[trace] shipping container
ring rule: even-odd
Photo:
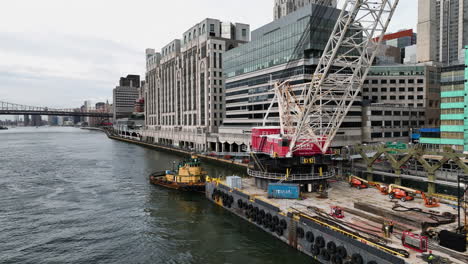
[[[228,176],[226,179],[227,186],[233,189],[235,188],[242,189],[242,178],[238,176]]]
[[[300,193],[300,189],[298,184],[290,184],[274,183],[270,183],[268,186],[268,197],[270,198],[283,199],[299,199]]]

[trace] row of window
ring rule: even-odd
[[[449,114],[462,114],[464,113],[464,109],[460,108],[454,108],[452,109],[441,109],[441,113],[442,115]]]
[[[464,139],[464,133],[460,132],[442,132],[441,135],[442,138],[455,139]]]
[[[456,126],[463,126],[464,124],[464,120],[442,120],[441,123],[441,125]]]
[[[399,87],[398,90],[400,92],[414,92],[416,88],[412,87]],[[380,90],[380,92],[385,92],[389,91],[392,92],[396,92],[398,88],[394,87],[390,87],[390,88],[385,87],[381,87]],[[363,93],[370,92],[379,92],[379,88],[373,87],[375,88],[363,88]],[[417,91],[419,92],[423,92],[425,88],[421,87],[417,87]]]
[[[449,85],[443,85],[441,86],[441,90],[442,92],[449,91],[461,91],[465,89],[465,85],[463,84],[453,84]]]
[[[400,126],[406,127],[410,125],[411,123],[411,126],[423,126],[425,125],[425,121],[418,121],[415,120],[411,121],[393,121],[393,124],[392,121],[372,121],[371,124],[372,127],[402,127]]]
[[[385,111],[373,110],[372,112],[371,110],[371,115],[382,116],[382,115],[389,116],[409,116],[411,112],[407,111]],[[421,111],[421,112],[416,112],[412,111],[411,114],[411,116],[417,116],[418,114],[419,113],[419,116],[425,116],[425,112]]]
[[[443,103],[455,103],[464,102],[464,97],[445,97],[447,98],[442,98],[441,101]]]
[[[371,96],[373,97],[367,96],[363,96],[363,100],[371,100],[375,101],[380,99],[381,100],[397,100],[397,96],[388,96],[384,95],[382,96]],[[415,98],[418,100],[423,100],[425,96],[421,95],[416,96],[411,95],[407,96],[403,95],[399,95],[401,96],[398,96],[398,100],[414,100]]]
[[[372,133],[371,136],[372,139],[377,138],[384,138],[401,137],[407,137],[409,136],[409,132],[405,131],[406,132],[386,132],[382,133],[380,132],[376,133]]]
[[[374,79],[370,80],[366,80],[365,79],[364,84],[370,84],[368,83],[377,84],[397,84],[395,83],[404,84],[413,84],[415,83],[422,84],[424,83],[424,79],[387,79]]]

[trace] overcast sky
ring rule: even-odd
[[[145,48],[153,48],[157,50],[175,38],[180,38],[183,32],[206,17],[215,18],[225,21],[248,23],[254,29],[271,21],[274,0],[137,0],[130,1],[111,0],[16,0],[3,2],[0,11],[0,101],[4,101],[37,106],[62,107],[78,107],[86,100],[99,101],[112,100],[112,90],[116,85],[120,77],[130,73],[144,75],[145,64],[144,59]],[[393,32],[401,29],[416,28],[417,16],[417,0],[400,0],[400,4],[389,30]]]

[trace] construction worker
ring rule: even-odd
[[[392,234],[393,234],[394,230],[394,223],[395,222],[391,221],[389,223],[389,233]]]
[[[427,258],[429,264],[431,264],[435,263],[434,260],[435,262],[435,257],[432,253],[432,251],[429,251],[429,256]]]

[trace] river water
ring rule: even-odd
[[[254,226],[209,202],[201,195],[180,193],[147,184],[150,172],[170,168],[173,161],[183,159],[178,156],[108,139],[103,133],[70,128],[14,128],[6,131],[0,131],[0,263],[243,263],[310,263],[311,259],[301,254]],[[240,172],[218,165],[204,164],[210,175],[232,175]]]

